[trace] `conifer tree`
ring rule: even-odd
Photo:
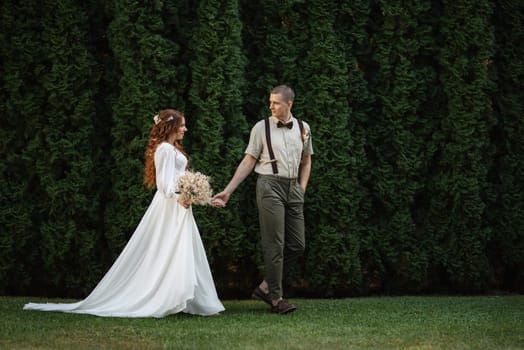
[[[232,176],[243,155],[246,136],[248,131],[246,121],[242,113],[243,91],[245,84],[243,80],[245,58],[242,54],[241,25],[238,2],[234,0],[225,1],[213,0],[200,1],[196,13],[197,20],[192,33],[191,52],[191,84],[188,97],[188,123],[191,135],[192,169],[208,174],[211,178],[215,193],[222,190]],[[243,210],[243,199],[238,190],[231,198],[225,210],[208,207],[194,208],[197,222],[205,243],[209,260],[217,273],[217,283],[229,284],[235,277],[236,265],[246,266],[241,262],[250,260],[253,253],[253,242],[257,238],[249,235],[242,221],[242,215],[253,215]]]
[[[0,64],[0,105],[1,135],[0,140],[2,156],[0,183],[1,198],[0,207],[0,243],[2,250],[0,257],[0,294],[19,293],[25,291],[32,282],[31,270],[36,268],[41,263],[36,246],[33,242],[38,239],[38,225],[34,222],[40,217],[36,208],[41,207],[40,200],[41,190],[38,183],[38,176],[34,168],[35,156],[32,152],[31,145],[37,143],[40,135],[41,116],[46,97],[41,80],[44,69],[43,59],[45,55],[40,41],[41,23],[37,15],[40,10],[35,1],[27,1],[22,4],[15,4],[11,2],[1,2],[0,11]]]
[[[368,28],[370,24],[370,5],[369,0],[363,0],[353,1],[341,0],[337,6],[341,9],[337,13],[335,25],[336,32],[344,46],[345,58],[347,68],[348,94],[347,98],[349,109],[347,125],[347,132],[351,140],[351,144],[348,156],[349,160],[347,171],[352,183],[348,202],[349,226],[346,230],[359,238],[358,247],[358,261],[350,262],[360,269],[359,273],[361,277],[355,273],[353,279],[347,281],[341,291],[344,295],[364,293],[371,284],[375,283],[376,275],[372,260],[368,254],[373,254],[375,250],[369,228],[369,219],[375,215],[371,210],[371,203],[368,192],[369,176],[368,161],[366,151],[367,134],[374,125],[370,122],[371,116],[371,111],[374,105],[374,98],[370,91],[370,86],[365,76],[375,67],[369,63],[370,59],[369,52],[371,46],[370,35]]]
[[[36,75],[33,79],[45,98],[36,110],[31,111],[29,126],[37,130],[26,142],[25,148],[34,164],[30,178],[33,185],[38,184],[37,190],[31,194],[34,204],[32,211],[33,216],[32,243],[33,249],[29,248],[27,254],[36,256],[33,261],[32,275],[35,280],[46,285],[46,294],[59,290],[62,294],[65,285],[67,291],[82,287],[93,279],[93,271],[88,263],[94,251],[98,233],[99,192],[95,186],[93,154],[90,143],[93,137],[94,104],[93,99],[97,78],[93,70],[95,64],[87,48],[87,18],[82,9],[70,1],[62,1],[40,7],[28,7],[34,14],[39,13],[39,26],[33,27],[33,34],[37,31],[39,36],[38,67],[34,67]],[[17,113],[28,113],[22,107]],[[26,190],[33,191],[32,185]]]
[[[171,5],[167,6],[161,1],[139,5],[130,0],[115,0],[112,10],[114,18],[109,27],[109,42],[120,71],[119,80],[119,96],[113,103],[112,115],[113,123],[112,134],[113,140],[111,152],[113,160],[113,168],[111,172],[112,188],[106,214],[106,239],[110,250],[109,263],[118,254],[136,227],[152,197],[151,193],[147,192],[143,185],[144,154],[154,115],[166,107],[184,111],[185,105],[182,96],[186,82],[185,74],[179,74],[180,58],[180,47],[171,37],[178,23],[172,23],[178,18],[174,13],[177,9]],[[182,8],[184,3],[178,3]]]
[[[430,23],[424,22],[428,20],[431,6],[429,1],[422,1],[406,3],[399,1],[380,2],[374,10],[375,25],[372,36],[374,45],[372,56],[376,65],[376,71],[370,74],[369,78],[376,96],[376,107],[370,115],[368,147],[371,197],[374,213],[378,217],[370,222],[374,238],[367,241],[366,249],[371,249],[381,259],[368,262],[382,274],[384,287],[388,290],[423,287],[425,282],[431,255],[423,227],[417,227],[415,201],[418,194],[424,191],[424,180],[427,170],[426,165],[429,161],[427,148],[434,123],[425,109],[429,100],[428,91],[434,82],[435,72],[426,64],[431,54],[425,47],[430,33]]]
[[[344,46],[335,33],[335,15],[323,0],[314,0],[301,7],[302,14],[300,27],[309,37],[308,46],[304,50],[303,60],[299,62],[294,110],[299,117],[307,121],[311,125],[314,151],[312,171],[306,195],[307,199],[305,211],[307,232],[306,281],[310,284],[312,289],[327,295],[332,295],[340,288],[359,283],[360,275],[358,235],[351,230],[356,208],[350,201],[355,185],[349,171],[353,142],[352,135],[348,133],[348,125],[351,119],[350,109],[348,105],[349,88],[348,83],[348,67],[346,60]],[[323,260],[324,264],[318,264],[319,259]]]
[[[445,99],[442,110],[440,130],[442,139],[439,148],[440,156],[437,160],[438,171],[434,178],[434,191],[431,195],[431,205],[428,217],[428,228],[438,236],[434,237],[441,243],[435,253],[438,263],[444,268],[451,285],[459,290],[473,290],[478,291],[485,287],[489,267],[486,251],[490,228],[483,224],[485,204],[481,194],[487,185],[489,131],[493,123],[493,116],[490,108],[488,66],[484,63],[493,56],[493,29],[490,23],[492,9],[489,1],[465,1],[444,1],[440,27],[441,38],[438,60],[440,68],[440,82]]]
[[[490,265],[494,271],[493,276],[498,288],[524,291],[524,182],[522,176],[524,172],[524,110],[524,48],[521,44],[524,38],[524,3],[511,1],[497,1],[495,7],[494,25],[495,23],[496,52],[493,59],[487,58],[485,63],[491,71],[497,86],[492,96],[493,110],[497,120],[491,135],[494,150],[493,161],[489,170],[490,187],[487,191],[488,206],[486,210],[486,216],[492,231],[488,245],[489,249]]]
[[[143,186],[143,156],[153,116],[165,107],[185,111],[189,130],[184,141],[193,169],[211,175],[215,193],[224,187],[243,156],[250,126],[269,115],[267,94],[274,85],[287,84],[296,90],[293,114],[311,124],[314,150],[312,175],[306,196],[307,251],[292,280],[306,292],[322,296],[382,292],[480,291],[489,287],[523,290],[524,252],[523,141],[522,4],[516,1],[470,0],[447,1],[349,0],[226,0],[137,2],[132,0],[92,1],[58,0],[53,2],[8,0],[0,3],[0,108],[2,157],[0,183],[0,293],[79,296],[91,289],[128,240],[153,196]],[[227,208],[193,207],[221,294],[238,296],[249,291],[263,272],[255,197],[255,176],[250,176],[236,191]]]
[[[248,23],[243,32],[243,43],[248,59],[246,73],[247,84],[245,103],[248,120],[253,123],[269,115],[268,105],[269,91],[277,85],[286,84],[294,88],[297,82],[298,68],[298,63],[302,56],[304,47],[309,41],[307,33],[303,31],[304,20],[298,10],[303,4],[299,1],[288,1],[272,0],[257,2],[245,0],[242,6],[242,15],[243,23]]]

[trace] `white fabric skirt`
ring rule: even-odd
[[[176,198],[168,198],[157,192],[138,226],[127,244],[113,265],[95,288],[84,300],[74,303],[29,303],[24,306],[24,310],[56,311],[87,314],[109,317],[160,317],[181,312],[198,315],[213,315],[223,311],[224,307],[218,297],[202,241],[190,207],[186,209],[176,202]]]

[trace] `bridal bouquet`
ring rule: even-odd
[[[194,172],[186,171],[185,175],[181,176],[178,181],[178,187],[180,195],[181,200],[189,204],[194,204],[203,205],[210,204],[211,199],[212,191],[209,181],[209,177],[199,172]]]

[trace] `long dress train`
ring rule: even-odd
[[[25,310],[59,311],[73,313],[80,313],[111,317],[161,317],[180,312],[198,315],[212,315],[223,311],[224,307],[218,298],[203,244],[190,206],[188,209],[177,203],[176,184],[179,177],[184,174],[187,163],[185,156],[169,143],[162,143],[156,148],[155,157],[157,190],[151,203],[132,236],[118,258],[92,292],[82,301],[74,303],[29,303],[24,306]]]

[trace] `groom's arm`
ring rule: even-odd
[[[246,154],[241,162],[237,168],[232,178],[229,183],[224,190],[213,197],[215,199],[219,199],[224,201],[224,205],[228,201],[230,196],[236,189],[254,169],[257,159],[250,154]]]
[[[311,155],[303,155],[300,167],[299,178],[299,182],[304,191],[306,191],[307,185],[310,177],[312,160],[311,159]]]

